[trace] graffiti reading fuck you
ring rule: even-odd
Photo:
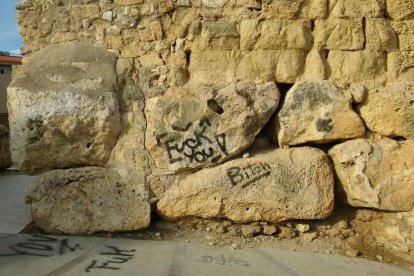
[[[262,178],[271,175],[271,168],[269,164],[264,162],[259,162],[257,163],[251,163],[247,165],[242,167],[236,166],[232,167],[227,170],[227,176],[233,186],[239,185],[243,188],[247,186],[256,182]]]
[[[166,139],[164,143],[168,156],[170,164],[178,162],[186,161],[190,163],[204,163],[210,160],[214,163],[218,161],[222,156],[222,154],[227,155],[226,141],[226,137],[225,133],[221,133],[212,135],[207,134],[207,130],[211,127],[211,123],[206,117],[198,122],[198,127],[191,134],[190,138],[182,140],[177,140],[173,138]],[[186,127],[182,128],[173,125],[173,129],[178,132],[186,132],[194,125],[190,122]],[[159,142],[169,134],[162,134],[157,137]]]

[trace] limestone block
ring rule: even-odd
[[[290,219],[323,219],[331,214],[334,202],[333,187],[334,179],[329,160],[325,154],[320,150],[308,147],[298,148],[273,150],[253,157],[233,160],[222,165],[201,170],[188,176],[168,189],[157,205],[157,210],[164,218],[173,220],[191,216],[206,218],[225,218],[237,222],[248,222],[265,221],[275,223]]]
[[[391,51],[398,50],[398,41],[397,36],[391,26],[391,22],[386,19],[378,19],[366,18],[366,49],[373,51],[384,51],[388,52]]]
[[[331,17],[340,18],[361,18],[363,17],[368,18],[379,17],[383,17],[385,9],[385,0],[329,0],[329,8]]]
[[[360,50],[364,49],[365,38],[363,24],[361,18],[357,19],[333,19],[332,18],[325,20],[315,20],[315,29],[314,33],[315,39],[315,45],[318,49],[341,50]]]
[[[338,85],[342,87],[348,86],[350,84],[370,80],[374,80],[384,75],[386,71],[386,53],[366,51],[330,51],[327,59],[330,70],[330,74],[329,79],[333,81]]]
[[[387,14],[391,19],[396,20],[401,20],[414,19],[414,2],[411,0],[386,0],[386,10]]]
[[[311,22],[299,20],[277,20],[260,22],[255,20],[246,20],[246,22],[242,21],[240,25],[240,44],[242,50],[260,49],[267,50],[291,49],[304,50],[308,50],[312,44],[312,33],[310,23]]]
[[[203,7],[204,6],[210,8],[220,8],[224,6],[227,1],[228,0],[202,0]]]
[[[148,202],[149,191],[144,184],[146,177],[125,171],[109,170],[96,167],[85,167],[83,168],[51,171],[38,176],[29,187],[26,200],[31,205],[33,222],[40,228],[49,233],[84,234],[90,234],[100,231],[114,232],[119,231],[130,231],[148,227],[150,220],[150,206]]]
[[[351,107],[351,99],[346,97],[338,88],[329,81],[303,81],[294,85],[287,93],[284,104],[272,123],[278,128],[278,133],[273,133],[273,140],[276,140],[276,134],[280,146],[304,144],[309,142],[324,143],[336,140],[348,139],[363,136],[365,133],[365,129],[361,120]]]
[[[397,33],[399,42],[399,47],[400,51],[413,51],[414,49],[414,20],[407,20],[405,21],[394,21],[391,23],[394,30]]]
[[[120,129],[118,104],[115,89],[116,76],[115,67],[115,56],[111,53],[97,47],[79,43],[69,43],[50,46],[31,56],[25,63],[8,88],[8,102],[10,125],[12,158],[18,168],[28,174],[33,174],[56,168],[66,168],[72,166],[90,165],[103,166],[108,159]]]
[[[366,125],[371,131],[379,133],[382,135],[393,137],[402,137],[414,139],[414,82],[401,82],[385,86],[378,89],[368,91],[367,97],[363,103],[358,106],[359,112]]]
[[[145,112],[147,119],[147,125],[145,145],[155,162],[157,168],[168,169],[172,171],[180,171],[209,166],[219,163],[239,154],[253,143],[255,137],[266,123],[278,106],[280,95],[277,86],[273,83],[268,83],[257,85],[250,83],[233,83],[228,86],[216,91],[211,87],[191,86],[171,88],[162,96],[149,99],[146,104]]]
[[[200,37],[196,43],[198,48],[204,50],[208,49],[215,50],[232,50],[239,47],[239,34],[237,28],[236,22],[214,21],[202,21],[202,29]]]
[[[399,142],[386,138],[377,140],[359,139],[346,142],[335,146],[328,152],[334,163],[335,170],[339,180],[339,185],[340,189],[343,193],[344,200],[350,205],[356,207],[364,207],[373,208],[390,211],[408,211],[414,208],[414,142],[410,140]]]
[[[326,79],[327,73],[327,67],[325,55],[324,53],[319,51],[316,49],[312,49],[308,54],[306,58],[305,67],[304,73],[302,77],[302,80],[308,79],[309,80],[322,80]]]
[[[114,0],[114,4],[117,5],[123,6],[126,5],[124,6],[131,5],[140,4],[144,3],[144,0]]]
[[[410,81],[414,80],[414,51],[402,51],[400,52],[391,52],[387,53],[387,71],[388,79],[392,81]]]
[[[197,50],[192,52],[190,58],[189,71],[191,72],[190,79],[191,83],[211,85],[223,85],[231,83],[234,79],[235,75],[237,55],[237,52],[232,51],[210,50]]]
[[[100,18],[100,10],[99,6],[90,4],[92,5],[73,5],[72,8],[72,16],[76,19],[95,19]]]
[[[263,1],[262,7],[265,18],[289,19],[302,18],[300,19],[310,20],[321,19],[325,18],[327,14],[328,4],[328,0],[275,0],[271,1]]]
[[[10,149],[10,136],[9,131],[5,126],[0,124],[0,168],[8,168],[12,163]]]
[[[280,51],[276,50],[254,50],[244,54],[237,66],[236,77],[245,81],[274,81],[284,83],[293,83],[301,76],[305,61],[305,54],[303,51],[295,50],[284,50]]]

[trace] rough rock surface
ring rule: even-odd
[[[300,82],[293,86],[287,93],[284,104],[272,123],[278,131],[271,133],[273,140],[277,140],[281,146],[302,144],[307,142],[324,143],[340,139],[348,139],[363,136],[365,133],[365,129],[361,120],[351,107],[351,97],[347,96],[343,93],[332,83],[328,81],[313,81],[309,80]]]
[[[34,223],[45,231],[51,233],[85,234],[100,231],[123,231],[134,230],[148,227],[150,220],[150,207],[148,201],[148,190],[138,182],[145,179],[139,179],[135,175],[118,170],[108,170],[97,167],[85,167],[83,168],[51,171],[38,176],[29,187],[26,201],[32,205],[32,217]]]
[[[400,136],[407,138],[414,139],[414,82],[401,82],[382,87],[368,92],[365,101],[358,107],[360,114],[366,125],[370,130],[385,136],[395,137]]]
[[[329,152],[329,154],[333,160],[336,173],[339,179],[339,187],[343,194],[345,201],[352,206],[359,207],[367,207],[390,211],[408,211],[414,208],[414,142],[409,140],[400,142],[387,138],[377,140],[359,139],[346,142],[333,147]]]
[[[10,113],[10,128],[12,144],[12,158],[18,168],[29,174],[33,174],[56,168],[66,168],[71,166],[90,165],[103,166],[108,159],[115,143],[120,129],[120,118],[117,98],[114,92],[116,78],[115,67],[115,56],[103,49],[80,43],[70,43],[48,47],[35,54],[24,64],[20,73],[8,87],[8,102]]]
[[[177,219],[189,216],[193,216],[205,218],[227,218],[236,222],[248,222],[257,221],[278,222],[289,219],[323,219],[330,215],[333,208],[333,175],[328,157],[320,150],[308,147],[272,150],[254,157],[234,160],[213,168],[207,168],[188,176],[183,180],[176,183],[167,190],[157,205],[158,212],[167,219]]]
[[[9,167],[12,163],[10,151],[10,140],[9,131],[5,126],[0,124],[0,168],[5,168]]]
[[[224,161],[240,153],[252,144],[256,136],[276,109],[278,105],[280,95],[277,86],[273,83],[267,83],[259,85],[248,83],[234,83],[217,91],[209,87],[191,86],[169,89],[164,95],[149,99],[146,104],[145,112],[148,121],[145,144],[154,160],[157,167],[177,171],[186,169],[204,167]]]

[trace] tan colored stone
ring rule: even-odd
[[[242,225],[241,228],[242,235],[246,238],[251,238],[255,235],[260,233],[262,229],[262,227],[257,225]]]
[[[369,91],[365,100],[359,107],[358,105],[359,112],[367,127],[372,131],[385,136],[396,137],[402,137],[414,139],[414,82],[400,82],[402,83],[397,83]]]
[[[414,49],[414,20],[407,20],[405,21],[395,21],[391,22],[392,27],[397,34],[398,35],[399,47],[400,51],[413,51]]]
[[[75,169],[51,171],[38,176],[29,187],[26,201],[31,204],[33,222],[40,228],[49,233],[84,234],[90,234],[100,231],[130,231],[148,227],[150,220],[150,206],[148,202],[148,191],[144,184],[145,177],[129,172],[123,172],[94,167],[84,167]]]
[[[202,21],[202,28],[200,37],[196,43],[196,47],[203,50],[209,49],[214,50],[231,50],[239,48],[239,34],[235,22],[211,21]]]
[[[392,52],[387,53],[387,76],[390,81],[410,81],[414,80],[414,51],[398,51]]]
[[[256,51],[247,52],[241,59],[237,66],[236,77],[244,81],[254,81],[258,82],[273,81],[283,83],[293,83],[301,76],[305,61],[305,54],[303,51],[293,50],[285,50],[281,51],[273,50],[254,50]]]
[[[306,58],[305,67],[304,73],[301,79],[304,80],[325,80],[327,75],[327,64],[326,60],[325,55],[324,53],[319,51],[316,49],[312,49],[308,54]]]
[[[240,28],[240,42],[242,50],[258,49],[269,50],[292,49],[295,50],[308,50],[312,44],[312,38],[310,22],[299,20],[277,20],[260,22],[256,20],[248,20],[245,22],[241,21]]]
[[[157,209],[160,214],[167,219],[177,219],[190,216],[206,218],[225,218],[237,222],[245,222],[264,221],[276,223],[288,219],[320,219],[325,218],[331,214],[333,207],[333,174],[331,170],[329,160],[323,152],[313,148],[305,147],[286,150],[282,149],[275,150],[253,157],[233,160],[216,167],[204,169],[188,176],[168,189],[158,203]]]
[[[389,20],[385,19],[374,19],[366,18],[366,48],[371,51],[387,51],[387,52],[391,51],[398,50],[398,40],[396,35],[392,28]]]
[[[327,11],[328,1],[324,0],[274,0],[272,1],[264,1],[262,5],[264,14],[267,18],[288,19],[301,18],[308,20],[321,19],[327,15]]]
[[[342,93],[334,84],[329,81],[303,81],[294,85],[288,92],[282,107],[272,123],[278,131],[272,133],[274,140],[278,140],[280,146],[304,144],[310,142],[321,143],[325,143],[337,140],[347,139],[364,136],[365,132],[365,128],[361,120],[351,107],[351,99]]]
[[[330,51],[327,59],[330,70],[330,74],[329,79],[333,81],[337,85],[344,88],[350,84],[370,80],[375,81],[385,75],[386,69],[386,53],[365,51]],[[380,86],[382,84],[378,81]]]
[[[5,126],[0,124],[0,168],[8,168],[12,163],[10,149],[10,136],[9,131]]]
[[[330,14],[331,17],[340,18],[360,18],[364,17],[366,18],[379,17],[383,17],[385,9],[385,0],[329,0],[329,4]]]
[[[326,20],[316,20],[314,34],[315,38],[315,45],[318,49],[341,50],[360,50],[364,49],[365,38],[363,26],[362,19],[333,19],[331,18]]]
[[[95,19],[100,18],[100,10],[99,6],[90,4],[92,5],[73,5],[71,9],[72,13],[72,16],[77,19],[81,18],[82,19]]]
[[[353,227],[360,237],[359,239],[348,239],[352,246],[358,248],[366,254],[374,252],[381,252],[381,255],[389,259],[397,259],[402,263],[409,265],[414,265],[414,246],[412,242],[414,239],[414,211],[393,213],[394,212],[379,212],[376,210],[371,210],[364,209],[356,211],[356,217],[352,222]],[[364,219],[369,216],[369,220]]]
[[[360,139],[349,141],[335,146],[328,152],[334,163],[335,170],[339,180],[338,186],[342,192],[344,200],[350,205],[356,207],[365,207],[391,211],[408,211],[414,208],[414,142],[410,140],[399,142],[386,138],[376,140]]]
[[[156,66],[164,65],[164,63],[159,54],[153,51],[151,52],[138,58],[142,66],[149,66],[158,65]]]
[[[235,75],[237,55],[234,51],[208,50],[203,51],[195,51],[191,54],[189,67],[190,75],[190,82],[193,83],[203,85],[225,85],[233,82]]]
[[[414,19],[414,2],[411,0],[386,0],[386,8],[387,14],[391,19],[396,20],[401,20]]]
[[[258,85],[247,83],[234,83],[224,88],[216,91],[209,87],[189,86],[178,88],[170,88],[164,95],[147,100],[145,112],[147,117],[146,146],[154,160],[157,167],[177,171],[208,166],[221,162],[239,154],[253,143],[255,137],[266,123],[277,107],[280,95],[277,86],[273,83]]]
[[[117,5],[130,5],[141,4],[145,1],[143,0],[114,0],[114,3]]]
[[[118,103],[115,91],[116,74],[115,69],[115,56],[101,48],[79,43],[69,43],[48,47],[33,55],[27,60],[8,88],[8,104],[10,112],[10,129],[12,142],[11,146],[12,158],[18,168],[29,174],[37,173],[56,168],[66,168],[71,166],[90,165],[103,166],[108,159],[120,129]]]

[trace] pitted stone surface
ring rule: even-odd
[[[388,138],[383,138],[379,140],[358,139],[350,141],[335,146],[328,152],[333,161],[336,173],[339,179],[339,187],[342,192],[343,198],[349,205],[356,207],[364,207],[373,208],[390,211],[409,211],[414,208],[414,142],[409,140],[400,142],[395,141]]]
[[[348,139],[363,136],[365,133],[365,129],[361,120],[351,107],[351,97],[343,93],[332,83],[328,81],[302,81],[293,86],[287,93],[284,104],[272,123],[278,131],[272,131],[273,139],[278,141],[281,146],[302,144],[307,142],[324,143],[340,139]]]
[[[358,107],[359,112],[367,127],[369,129],[382,135],[392,137],[403,137],[411,139],[414,139],[414,82],[400,82],[368,91],[365,101],[360,105]]]
[[[97,167],[85,167],[83,168],[51,171],[38,176],[29,187],[26,202],[31,203],[33,223],[45,231],[51,233],[84,234],[89,234],[100,231],[129,231],[148,227],[150,220],[150,206],[148,202],[149,193],[146,186],[141,184],[145,181],[144,177],[130,172],[119,170],[108,170]]]
[[[20,73],[10,85],[8,89],[8,104],[10,112],[10,128],[12,144],[11,149],[13,161],[18,168],[28,174],[34,174],[55,168],[65,168],[73,166],[90,165],[103,166],[109,157],[120,130],[120,118],[117,98],[114,90],[116,78],[114,55],[102,49],[78,43],[71,43],[62,45],[48,47],[31,57],[24,65]]]
[[[303,148],[281,149],[274,150],[253,157],[234,160],[212,168],[207,168],[192,174],[171,186],[160,200],[157,206],[158,212],[167,219],[177,219],[192,216],[206,218],[227,218],[233,221],[240,222],[266,221],[274,223],[289,219],[324,219],[332,213],[334,197],[333,192],[333,175],[328,157],[320,150],[308,147]]]
[[[252,144],[254,139],[278,106],[280,94],[277,86],[273,83],[258,85],[247,83],[234,83],[218,91],[208,87],[193,86],[169,89],[165,94],[147,101],[145,111],[148,122],[145,144],[154,160],[157,167],[177,171],[208,166],[222,162],[240,153]]]

